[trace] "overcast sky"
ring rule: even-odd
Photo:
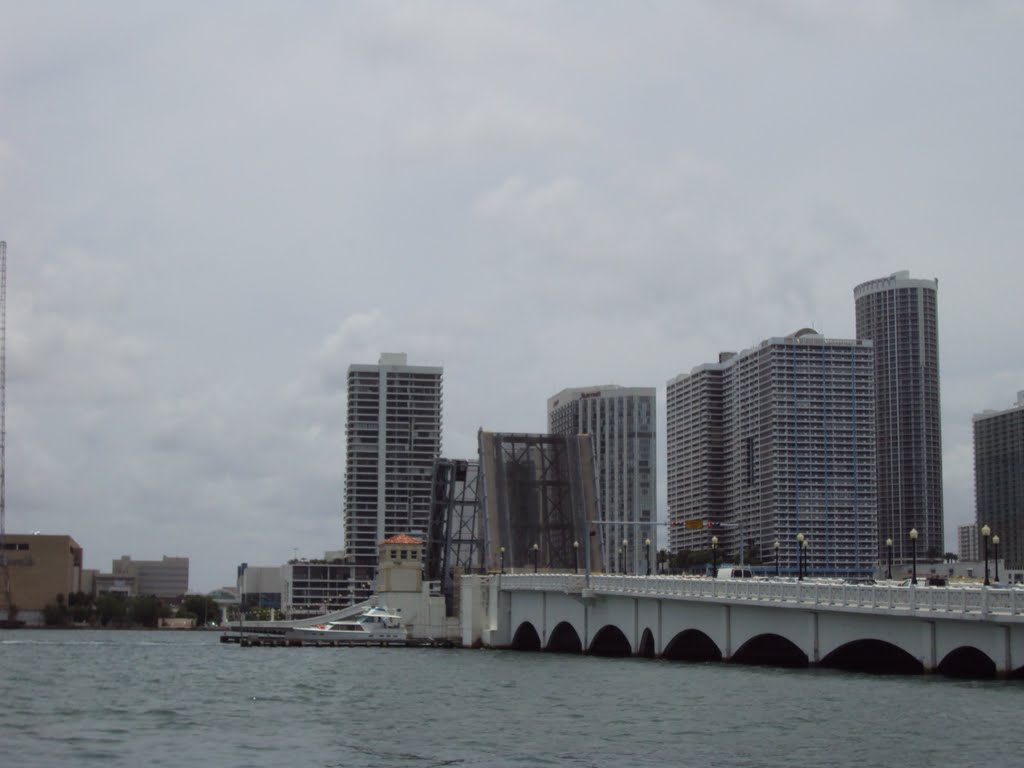
[[[947,549],[956,550],[955,526],[974,519],[971,414],[1012,405],[1024,384],[1021,287],[1024,274],[1024,4],[1013,2],[675,2],[57,3],[0,1],[0,239],[8,241],[7,529],[71,534],[85,549],[85,566],[108,571],[113,557],[190,556],[193,590],[233,583],[238,562],[265,566],[342,547],[345,371],[350,363],[376,363],[381,351],[407,352],[411,363],[444,365],[444,454],[474,457],[477,429],[544,432],[546,399],[564,387],[611,383],[658,387],[662,442],[665,381],[717,356],[808,325],[836,338],[854,336],[854,285],[901,270],[938,280]],[[665,471],[658,469],[663,516]]]

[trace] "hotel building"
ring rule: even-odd
[[[605,563],[616,572],[643,573],[656,560],[657,538],[654,524],[656,505],[656,389],[606,385],[593,387],[565,389],[547,400],[548,433],[569,436],[585,433],[591,436],[595,456],[600,532]]]

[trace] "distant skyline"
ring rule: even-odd
[[[972,414],[1010,406],[1024,385],[1020,340],[1024,183],[1024,104],[1017,79],[1024,66],[1024,5],[998,0],[969,3],[657,2],[640,7],[604,2],[253,5],[236,1],[193,7],[0,1],[0,239],[8,241],[7,525],[11,532],[67,533],[83,546],[86,567],[107,570],[116,557],[188,556],[193,590],[234,583],[236,564],[269,565],[342,547],[346,370],[386,352],[406,352],[410,364],[444,366],[444,455],[475,456],[478,430],[543,432],[550,393],[592,382],[658,387],[658,467],[665,467],[665,382],[710,359],[810,325],[829,337],[854,338],[854,285],[902,270],[938,281],[945,541],[974,518]],[[658,471],[658,514],[665,517],[665,472]]]

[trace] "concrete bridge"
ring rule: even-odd
[[[464,576],[461,594],[464,644],[527,650],[704,661],[726,661],[802,667],[817,666],[876,672],[907,673],[938,672],[954,676],[987,678],[1024,675],[1024,589],[968,586],[937,587],[830,583],[824,580],[758,579],[718,580],[705,577],[593,576],[550,574]]]

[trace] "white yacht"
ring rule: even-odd
[[[329,622],[305,627],[292,627],[285,637],[306,640],[327,640],[339,642],[381,643],[395,643],[404,642],[407,638],[407,629],[401,624],[401,616],[390,612],[384,607],[373,607],[367,609],[356,618]]]

